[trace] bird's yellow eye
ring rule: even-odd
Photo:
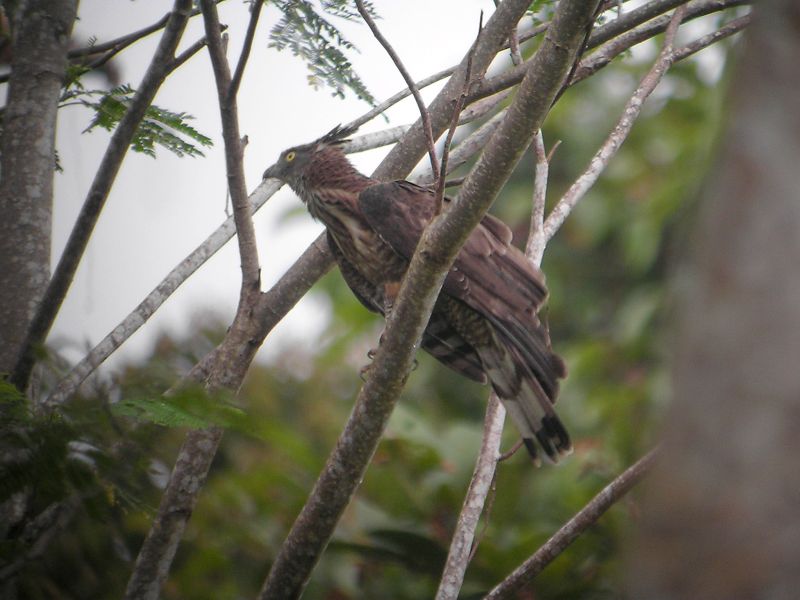
[[[296,153],[293,151],[291,151],[287,153],[285,157],[286,162],[290,162],[293,161],[296,156]]]

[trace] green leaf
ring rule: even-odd
[[[205,156],[198,146],[208,147],[213,145],[211,139],[199,132],[188,123],[194,117],[184,112],[173,112],[152,104],[147,110],[137,130],[131,143],[132,150],[152,157],[156,156],[156,146],[160,146],[179,156]],[[78,88],[66,91],[62,97],[62,105],[67,101],[84,105],[96,111],[94,117],[84,132],[88,132],[98,127],[111,131],[115,128],[126,113],[135,93],[129,85],[125,84],[107,92]]]
[[[338,28],[317,11],[313,4],[306,0],[273,0],[275,4],[284,15],[273,28],[270,34],[270,46],[280,51],[287,49],[306,62],[309,70],[308,81],[315,89],[325,84],[333,90],[333,95],[343,99],[347,89],[374,106],[377,102],[353,68],[349,60],[341,49],[357,51],[356,47],[344,37]],[[323,0],[321,4],[322,12],[349,21],[358,19],[359,15],[344,0]],[[371,3],[366,3],[368,11],[375,13]]]

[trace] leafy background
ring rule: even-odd
[[[10,390],[2,389],[4,443],[27,449],[13,472],[4,472],[0,500],[27,489],[36,514],[54,502],[77,496],[71,522],[41,557],[25,566],[19,588],[21,598],[107,598],[121,595],[186,427],[219,423],[228,429],[162,596],[166,598],[253,598],[282,540],[305,499],[350,410],[360,383],[357,372],[380,333],[380,324],[356,302],[334,271],[311,292],[327,302],[333,315],[325,333],[313,348],[288,347],[272,365],[254,365],[238,398],[208,398],[199,390],[185,389],[166,400],[161,395],[221,338],[225,325],[211,314],[197,315],[195,333],[188,339],[160,338],[147,362],[128,366],[113,385],[97,383],[91,392],[67,406],[64,415],[45,419],[28,413]],[[461,596],[478,597],[511,571],[616,474],[652,447],[667,389],[665,347],[669,334],[668,276],[676,264],[723,111],[721,86],[707,82],[697,62],[676,65],[650,103],[619,156],[547,249],[543,265],[552,295],[547,312],[555,349],[564,356],[570,371],[558,407],[575,440],[576,452],[563,466],[534,469],[521,452],[501,464],[478,548]],[[487,389],[460,378],[422,355],[354,503],[348,509],[304,596],[311,599],[384,598],[427,598],[433,596],[479,443]],[[562,141],[553,158],[549,197],[556,198],[582,169],[612,125],[648,62],[629,55],[623,62],[567,92],[549,118],[544,134],[547,145]],[[521,599],[621,598],[621,540],[637,521],[636,494],[616,506],[538,577]],[[493,211],[514,227],[519,244],[525,238],[531,195],[532,157],[527,156]],[[1,549],[5,559],[13,558],[21,547],[11,542]],[[153,112],[154,124],[175,114]],[[516,441],[509,425],[504,447]]]

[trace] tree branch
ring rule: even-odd
[[[42,345],[62,304],[89,239],[138,126],[158,89],[168,73],[168,66],[183,32],[190,13],[191,0],[175,0],[173,9],[161,40],[145,75],[126,113],[120,121],[113,135],[54,274],[32,320],[10,381],[20,389],[26,389],[35,359],[35,349]]]
[[[524,0],[506,0],[500,4],[479,35],[471,60],[471,68],[475,78],[481,78],[500,49],[505,46],[510,29],[520,20],[529,6]],[[421,121],[417,121],[402,139],[402,143],[391,150],[383,164],[372,174],[376,179],[383,180],[393,179],[389,165],[405,174],[411,171],[424,154],[427,147],[426,138]],[[442,90],[428,108],[434,138],[438,138],[449,124],[453,110],[453,103],[461,93],[464,84],[467,64],[470,59],[470,52],[467,52],[458,67]]]
[[[655,36],[665,30],[671,18],[667,15],[656,16],[668,9],[678,0],[656,0],[600,27],[594,29],[587,44],[587,49],[593,49],[618,36],[626,36],[624,41],[615,40],[613,47],[619,49],[611,58],[638,43]],[[496,76],[486,79],[471,92],[468,103],[516,85],[521,81],[526,71],[529,60],[521,65],[512,68]],[[688,9],[683,20],[690,20],[729,8],[749,4],[749,0],[700,0],[688,3],[682,2]],[[606,65],[592,55],[581,61],[576,69],[576,76],[571,79],[570,86],[594,72],[582,73],[583,64],[599,63],[595,68]],[[658,17],[641,28],[634,34],[632,30],[654,17]]]
[[[611,482],[565,524],[543,545],[539,549],[485,596],[484,600],[498,600],[515,597],[514,594],[527,584],[586,530],[591,526],[612,506],[631,489],[649,472],[657,455],[657,450],[652,450]]]
[[[381,33],[365,6],[363,0],[355,0],[357,9],[377,40],[385,49],[406,83],[417,104],[423,124],[431,168],[438,182],[440,172],[435,147],[435,142],[429,114],[427,108],[415,83],[403,64],[399,56],[385,37]]]
[[[228,187],[232,202],[243,275],[239,309],[258,293],[260,284],[260,269],[256,241],[243,168],[243,147],[239,131],[238,116],[238,108],[234,86],[226,57],[215,3],[211,0],[201,0],[206,36],[218,94],[225,151]],[[241,77],[247,58],[249,45],[246,40],[238,68]],[[258,12],[254,11],[255,18],[251,18],[247,34],[251,37],[257,23]]]
[[[230,84],[228,92],[230,98],[237,95],[246,64],[250,54],[259,19],[264,2],[264,0],[255,0],[251,5],[251,13],[240,57]]]
[[[243,148],[239,132],[237,104],[221,35],[221,30],[215,3],[211,0],[201,0],[206,36],[217,89],[225,149],[227,179],[231,196],[241,261],[242,279],[239,302],[235,318],[222,343],[214,352],[205,381],[210,390],[225,388],[235,391],[239,388],[257,347],[251,343],[252,333],[257,326],[254,314],[260,295],[260,273],[255,235],[247,194],[243,165]],[[179,543],[203,486],[223,433],[222,427],[215,427],[190,432],[183,443],[155,518],[140,551],[126,590],[125,599],[157,598],[161,586],[166,578]]]
[[[528,239],[526,245],[526,255],[531,262],[538,267],[541,263],[546,243],[543,226],[546,200],[546,194],[549,172],[549,163],[541,129],[539,129],[534,137],[533,144],[535,159],[535,167],[534,188],[532,206],[532,213]]]
[[[629,134],[640,113],[644,102],[653,91],[674,61],[673,48],[675,35],[686,11],[686,4],[675,10],[666,32],[663,48],[652,68],[643,79],[628,102],[619,121],[609,136],[594,156],[584,173],[574,182],[552,210],[544,224],[543,232],[546,240],[550,240],[577,204],[594,184]]]
[[[496,395],[492,393],[489,398],[484,424],[482,443],[473,473],[452,538],[445,566],[436,596],[436,600],[453,600],[457,599],[463,583],[464,574],[472,556],[476,529],[482,513],[485,499],[490,492],[496,469],[506,412]]]
[[[539,59],[535,60],[503,123],[490,142],[489,148],[463,186],[459,198],[449,210],[436,218],[423,235],[402,285],[397,301],[387,321],[384,340],[378,349],[367,379],[359,394],[352,414],[312,493],[281,549],[260,594],[261,599],[295,597],[300,594],[311,571],[328,542],[338,520],[362,478],[413,363],[414,349],[421,337],[442,282],[460,247],[499,191],[548,109],[572,62],[586,25],[597,4],[581,0],[564,0],[559,4],[554,22],[537,53]],[[515,18],[506,26],[504,38],[516,23]],[[478,49],[475,61],[478,65],[481,53]],[[508,4],[504,2],[495,14]],[[436,122],[436,115],[432,113],[432,122]],[[490,29],[491,19],[484,31]]]
[[[51,230],[53,198],[53,181],[57,112],[60,89],[65,74],[67,41],[75,19],[77,2],[73,0],[54,2],[38,0],[19,5],[8,17],[14,20],[9,95],[2,116],[2,135],[0,139],[0,253],[0,328],[4,338],[0,344],[0,374],[11,372],[25,344],[26,327],[40,302],[50,274]]]

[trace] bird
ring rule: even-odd
[[[447,367],[472,380],[490,384],[514,422],[534,463],[541,464],[540,449],[552,464],[573,451],[568,432],[554,410],[560,380],[567,375],[564,361],[552,350],[548,329],[537,316],[548,295],[543,274],[512,243],[512,231],[500,220],[488,213],[467,239],[447,275],[419,345]],[[263,179],[277,179],[290,186],[307,208],[313,218],[325,225],[329,246],[348,287],[368,310],[386,316],[390,313],[410,261],[424,229],[437,213],[435,191],[404,180],[381,182],[358,172],[344,153],[343,146],[358,128],[337,126],[313,142],[286,149],[264,173]],[[452,201],[445,197],[444,209]]]

